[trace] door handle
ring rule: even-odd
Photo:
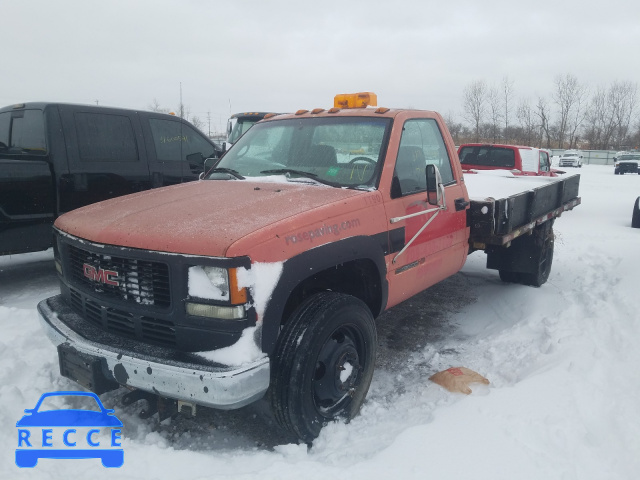
[[[465,210],[469,205],[471,203],[464,198],[459,198],[454,200],[455,208],[456,211],[460,211]]]

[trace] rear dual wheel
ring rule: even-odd
[[[348,421],[357,414],[367,394],[373,374],[377,340],[374,318],[366,304],[353,296],[332,292],[321,292],[305,300],[290,317],[280,333],[273,360],[269,398],[275,418],[284,429],[309,444],[317,437],[324,425],[335,420]]]

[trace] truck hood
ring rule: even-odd
[[[248,180],[199,181],[125,196],[101,202],[78,209],[63,215],[56,220],[55,226],[63,232],[97,243],[176,253],[212,256],[224,256],[228,248],[236,241],[260,229],[299,214],[364,193],[360,191],[297,183],[254,181]]]

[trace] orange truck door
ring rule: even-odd
[[[436,121],[432,119],[419,118],[405,120],[396,159],[395,169],[385,206],[393,250],[386,258],[389,287],[389,307],[396,304],[458,271],[466,258],[468,233],[466,225],[466,188],[454,178],[450,159],[444,146],[444,142]],[[437,165],[444,183],[444,199],[445,209],[440,209],[427,203],[425,167],[428,163]],[[427,213],[409,216],[421,212]]]

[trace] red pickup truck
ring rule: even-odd
[[[479,170],[508,170],[517,175],[534,176],[557,176],[557,173],[565,173],[551,169],[551,162],[547,151],[531,147],[523,146],[475,143],[459,145],[458,155],[464,171]]]
[[[538,286],[548,280],[553,254],[553,219],[578,204],[579,175],[561,179],[521,177],[508,179],[479,174],[465,181],[452,139],[440,115],[430,111],[375,108],[375,94],[337,95],[334,108],[307,110],[265,119],[242,136],[202,181],[131,195],[82,208],[58,218],[55,224],[55,260],[61,283],[61,294],[40,302],[38,308],[45,331],[58,349],[61,374],[98,393],[125,386],[133,390],[122,399],[127,402],[149,393],[165,407],[168,399],[177,403],[177,410],[195,412],[197,404],[222,409],[235,409],[268,395],[275,418],[286,431],[310,443],[327,422],[354,417],[364,400],[373,376],[377,340],[374,317],[460,270],[470,251],[485,250],[488,268],[497,269],[502,280]],[[476,189],[469,199],[467,182]]]

